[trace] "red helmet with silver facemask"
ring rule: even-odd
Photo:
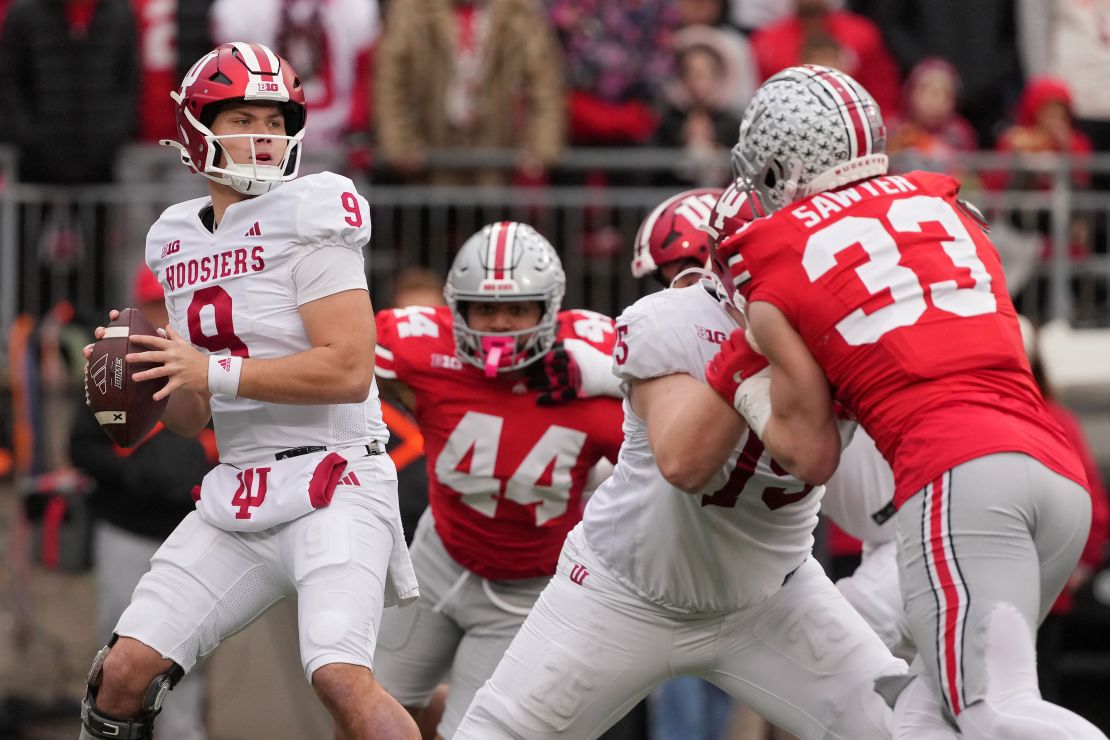
[[[161,144],[178,148],[183,163],[193,171],[247,195],[259,195],[297,176],[300,157],[299,147],[304,134],[307,112],[303,87],[291,65],[267,47],[259,43],[233,42],[220,45],[197,61],[184,77],[179,90],[170,94],[176,105],[178,140],[161,140]],[[252,103],[276,103],[285,119],[285,135],[232,134],[216,136],[209,128],[224,105],[237,101]],[[256,139],[284,139],[287,143],[283,158],[276,164],[259,163],[255,151]],[[233,162],[221,142],[233,138],[250,138],[251,156],[249,162]],[[221,154],[226,161],[221,165]]]

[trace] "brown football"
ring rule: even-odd
[[[106,433],[119,447],[132,447],[146,438],[162,416],[168,400],[155,401],[152,395],[166,385],[165,377],[136,383],[132,378],[133,374],[157,366],[150,363],[129,363],[124,359],[128,353],[146,351],[150,348],[130,342],[131,335],[157,335],[156,329],[138,309],[128,308],[121,311],[119,317],[108,325],[106,335],[95,343],[85,370],[84,384],[87,404]]]

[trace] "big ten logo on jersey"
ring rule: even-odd
[[[463,365],[461,361],[457,356],[438,353],[432,353],[430,356],[430,366],[434,369],[444,369],[457,371],[463,369]]]
[[[161,250],[160,258],[164,258],[170,255],[178,253],[180,250],[181,245],[180,240],[173,240],[164,245]]]
[[[435,462],[435,475],[439,483],[459,493],[463,503],[484,515],[493,518],[501,501],[510,501],[525,507],[533,506],[536,527],[567,513],[572,491],[572,471],[587,440],[587,432],[551,424],[527,452],[522,445],[521,420],[509,419],[510,430],[506,432],[506,418],[469,410],[450,434]],[[512,469],[513,460],[523,456],[508,479],[497,471]]]
[[[699,325],[695,325],[695,329],[698,339],[710,342],[718,345],[723,344],[727,337],[724,331],[708,329]]]
[[[396,319],[397,330],[399,338],[422,337],[439,337],[439,327],[434,320],[436,308],[419,306],[411,306],[403,308],[393,309],[393,313]]]
[[[573,311],[574,318],[572,328],[575,334],[581,338],[597,344],[605,343],[609,336],[615,333],[614,320],[606,315],[583,309]]]

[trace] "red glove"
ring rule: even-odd
[[[719,352],[706,366],[706,383],[743,416],[756,434],[760,436],[770,417],[770,368],[767,359],[752,348],[745,336],[745,330],[737,328],[722,345]]]

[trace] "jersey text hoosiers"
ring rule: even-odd
[[[194,259],[185,260],[169,265],[166,269],[166,281],[171,291],[215,280],[263,270],[265,265],[262,255],[264,250],[263,246],[255,246],[249,251],[244,247]]]
[[[827,218],[840,212],[851,205],[866,198],[917,191],[917,186],[906,178],[898,176],[885,176],[861,182],[857,185],[821,193],[812,197],[803,206],[790,210],[790,214],[801,221],[803,226],[807,228],[815,226]]]

